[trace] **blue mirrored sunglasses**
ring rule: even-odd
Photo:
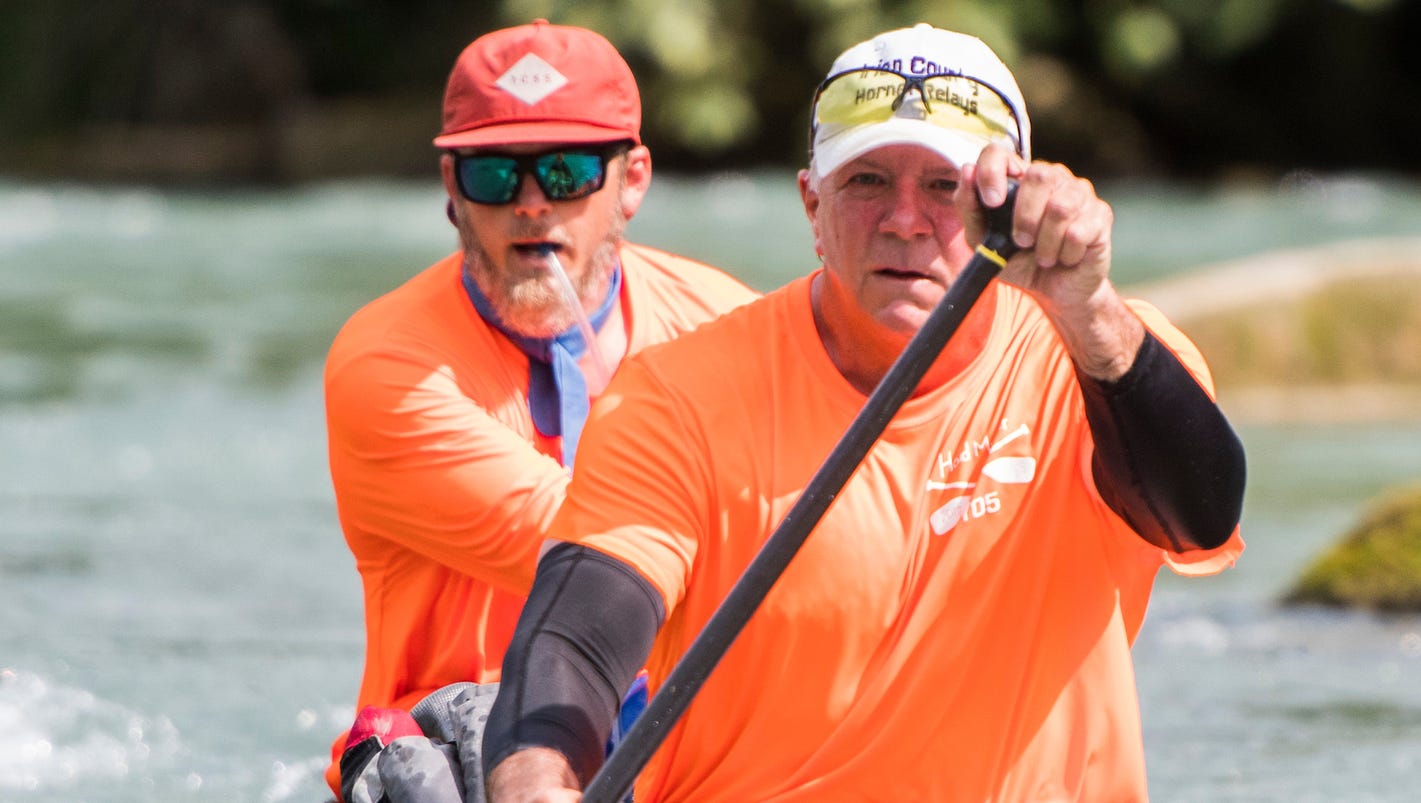
[[[611,147],[589,148],[564,148],[537,154],[520,155],[500,153],[454,154],[456,182],[462,195],[476,204],[499,205],[510,203],[517,194],[524,175],[531,175],[547,199],[551,201],[575,200],[589,196],[604,186],[609,161],[628,149],[627,145],[619,144]]]

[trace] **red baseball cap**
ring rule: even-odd
[[[450,75],[444,99],[442,132],[433,140],[435,147],[448,148],[533,143],[594,143],[627,140],[640,144],[641,109],[638,89],[628,64],[606,38],[584,28],[554,25],[541,18],[528,25],[499,30],[476,39],[460,55]]]

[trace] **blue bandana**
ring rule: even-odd
[[[571,470],[581,431],[589,410],[589,396],[584,377],[578,365],[578,359],[588,348],[577,325],[552,338],[531,338],[509,330],[465,269],[463,273],[463,284],[470,299],[480,316],[503,334],[529,358],[530,378],[528,392],[530,413],[538,432],[551,437],[562,436],[562,464]],[[610,314],[621,284],[621,272],[618,264],[613,271],[607,295],[588,321],[595,331],[600,331]]]

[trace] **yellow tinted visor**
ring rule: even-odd
[[[895,116],[920,119],[945,128],[963,132],[1010,148],[1019,155],[1022,151],[1020,125],[1014,110],[1002,94],[986,83],[961,75],[907,76],[888,70],[867,68],[841,73],[826,80],[816,98],[813,124],[816,130],[822,127],[844,128],[887,121]]]

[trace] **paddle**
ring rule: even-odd
[[[988,211],[988,232],[980,246],[921,328],[876,387],[853,422],[673,670],[629,732],[584,791],[582,803],[613,803],[624,798],[636,777],[682,715],[698,691],[880,435],[960,325],[973,304],[1017,249],[1010,236],[1017,185],[1012,181],[1004,204]]]

